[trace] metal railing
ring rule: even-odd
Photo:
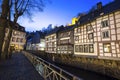
[[[48,62],[30,53],[23,51],[23,53],[30,61],[34,66],[39,73],[44,79],[45,80],[81,80],[81,79],[66,71]]]

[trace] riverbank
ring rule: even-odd
[[[120,61],[116,60],[114,60],[100,59],[93,57],[84,57],[86,56],[82,57],[80,56],[76,56],[65,54],[60,55],[62,54],[52,54],[51,52],[51,54],[43,52],[37,51],[28,51],[30,52],[42,57],[42,58],[46,58],[47,60],[52,61],[54,56],[54,61],[61,64],[69,65],[74,67],[81,68],[87,70],[92,71],[105,75],[115,78],[120,79]]]

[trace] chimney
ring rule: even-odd
[[[97,8],[98,10],[102,8],[102,2],[98,2],[100,3],[97,3]]]

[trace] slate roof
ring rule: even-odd
[[[93,20],[101,16],[101,15],[99,14],[104,13],[103,15],[105,15],[111,13],[115,11],[120,10],[120,0],[116,0],[112,2],[104,6],[103,5],[101,9],[96,9],[95,11],[91,12],[90,12],[87,14],[81,17],[78,21],[78,25],[82,25],[88,23],[88,22]]]
[[[73,30],[74,26],[75,25],[70,25],[72,26],[65,26],[64,29],[63,27],[61,31],[59,31],[60,33],[63,32]]]
[[[23,32],[25,32],[25,27],[22,26],[17,23],[15,25],[11,20],[10,23],[11,24],[13,29],[16,30]],[[8,27],[8,26],[7,25],[7,27]]]
[[[46,36],[56,33],[57,33],[63,29],[63,26],[59,26],[61,27],[57,27],[53,29],[48,33],[47,32]]]
[[[25,32],[25,28],[24,27],[19,25],[20,26],[14,26],[13,29],[20,31]]]

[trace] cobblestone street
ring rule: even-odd
[[[33,66],[22,53],[14,53],[12,56],[12,58],[4,61],[0,61],[0,80],[43,80],[43,79],[38,73]]]

